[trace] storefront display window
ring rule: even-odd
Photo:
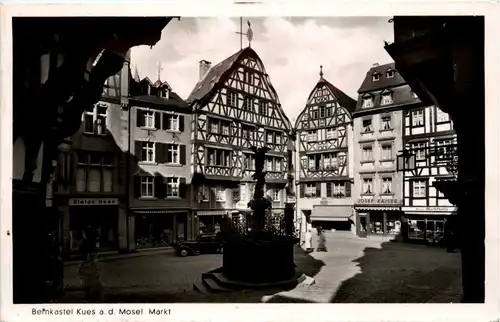
[[[136,244],[137,248],[159,247],[171,245],[174,241],[173,230],[173,217],[165,214],[148,214],[146,215],[142,215],[136,216]]]
[[[217,233],[221,231],[221,227],[222,221],[223,216],[219,215],[215,215],[217,216],[200,216],[199,219],[199,232],[200,234],[205,233]]]
[[[117,231],[118,225],[118,208],[109,206],[100,207],[88,206],[90,207],[82,206],[80,207],[73,207],[70,211],[70,217],[69,221],[70,229],[69,235],[70,239],[70,252],[79,252],[83,238],[86,238],[86,231],[91,231],[97,235],[97,245],[100,251],[116,250],[118,246],[118,235]]]
[[[412,239],[417,239],[424,240],[428,242],[437,243],[444,237],[444,220],[438,220],[416,219],[410,219],[408,227],[408,237]]]

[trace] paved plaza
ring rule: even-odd
[[[418,303],[435,302],[442,303],[459,302],[461,290],[460,280],[461,276],[459,253],[448,253],[441,248],[389,242],[387,238],[380,237],[358,238],[347,232],[332,232],[327,234],[328,252],[307,254],[299,249],[296,250],[296,263],[299,270],[315,279],[315,284],[308,286],[299,286],[289,291],[272,290],[209,294],[203,294],[193,291],[193,283],[201,281],[201,274],[210,270],[221,266],[222,256],[218,254],[178,258],[171,249],[142,256],[133,256],[110,260],[103,259],[100,263],[106,302],[270,302],[365,303]],[[66,294],[62,302],[77,302],[82,301],[83,292],[79,291],[79,281],[76,275],[77,265],[66,265],[65,270],[65,284]]]

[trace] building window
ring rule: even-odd
[[[179,129],[179,116],[177,115],[166,114],[165,119],[164,117],[164,122],[166,122],[167,123],[163,126],[167,129],[165,130],[178,131]]]
[[[154,151],[154,142],[142,142],[142,162],[154,162],[155,158]]]
[[[76,179],[76,188],[77,192],[113,192],[113,171],[114,171],[112,158],[112,154],[95,152],[78,152]]]
[[[251,154],[244,154],[244,169],[249,170],[255,170],[255,159],[253,155]]]
[[[237,104],[238,98],[238,94],[232,91],[231,90],[228,94],[228,105],[232,107],[238,107],[238,102]]]
[[[394,71],[392,70],[388,70],[386,74],[386,77],[389,78],[393,78],[394,76]]]
[[[266,171],[273,171],[273,162],[272,158],[267,158],[266,161]]]
[[[92,134],[107,135],[106,129],[107,111],[107,107],[96,103],[92,111],[88,111],[84,112],[83,116],[84,128],[84,133]]]
[[[149,111],[145,111],[143,115],[144,115],[144,127],[149,128],[155,128],[154,120],[154,114],[156,113]]]
[[[373,192],[372,178],[364,178],[363,181],[363,185],[362,190],[363,188],[363,194],[372,194]]]
[[[152,176],[141,176],[141,197],[150,197],[150,198],[154,197],[154,177]]]
[[[385,194],[391,194],[392,192],[392,178],[388,177],[382,179],[382,193]]]
[[[266,142],[270,144],[274,143],[273,142],[273,134],[272,132],[268,132],[266,135]]]
[[[372,75],[372,81],[377,82],[375,81],[379,81],[380,77],[380,74],[378,73],[376,73]]]
[[[213,166],[228,167],[230,166],[231,152],[231,151],[219,149],[213,149],[209,148],[208,151],[208,164]]]
[[[416,156],[416,161],[422,161],[426,160],[426,150],[425,152],[426,147],[426,143],[422,142],[418,143],[414,143],[412,147],[412,149]]]
[[[244,110],[253,111],[253,100],[251,98],[247,97],[244,98],[243,108]]]
[[[436,139],[435,144],[437,147],[436,159],[438,159],[445,160],[450,159],[450,155],[453,151],[452,150],[452,141],[450,140],[437,140]]]
[[[209,186],[203,184],[199,186],[199,194],[201,201],[209,201]]]
[[[311,172],[312,171],[316,170],[316,160],[315,156],[309,156],[308,161],[308,168]]]
[[[175,164],[179,164],[180,162],[179,158],[180,152],[180,146],[177,144],[167,144],[167,163]]]
[[[362,127],[363,125],[363,132],[371,132],[373,131],[372,124],[372,120],[370,119],[363,119],[362,122],[363,122]]]
[[[388,93],[384,94],[382,94],[381,103],[381,105],[385,105],[392,104],[393,102],[392,94]]]
[[[426,196],[426,181],[420,180],[415,180],[417,181],[413,181],[413,197],[416,198],[425,198]]]
[[[446,113],[441,110],[437,107],[436,106],[437,122],[438,123],[445,123],[450,121],[449,116],[450,115]]]
[[[332,109],[331,107],[327,107],[326,110],[326,117],[331,117],[332,113]]]
[[[305,197],[312,198],[318,197],[316,195],[317,188],[316,190],[316,184],[314,183],[310,183],[306,185]]]
[[[392,148],[392,144],[382,144],[382,153],[381,160],[391,160],[393,159]]]
[[[317,141],[317,131],[315,130],[311,131],[308,131],[307,134],[307,139],[309,142],[316,141]]]
[[[282,159],[280,158],[275,158],[275,171],[280,172],[282,171]]]
[[[330,128],[326,130],[326,138],[329,139],[336,139],[338,136],[337,132],[337,128]]]
[[[249,84],[253,84],[253,76],[252,78],[253,74],[251,72],[247,71],[245,71],[244,74],[244,78],[245,82],[247,82]]]
[[[229,136],[230,134],[230,129],[229,131],[230,127],[229,124],[225,123],[227,124],[222,124],[222,134],[226,136]]]
[[[343,183],[332,183],[333,187],[333,195],[336,196],[344,196],[346,195],[345,184]]]
[[[281,143],[281,135],[280,133],[276,133],[275,136],[275,140],[276,144],[280,145]]]
[[[236,201],[240,200],[241,193],[240,192],[240,188],[239,186],[232,189],[233,200]]]
[[[170,197],[179,197],[179,178],[170,177],[166,179],[167,183],[167,190],[166,194],[167,198]]]
[[[362,161],[364,161],[368,162],[373,161],[373,151],[372,146],[363,146],[362,151]]]
[[[219,201],[223,201],[225,200],[224,196],[225,190],[222,186],[218,185],[220,186],[216,186],[215,189],[216,200]]]
[[[273,189],[272,193],[273,199],[273,201],[280,201],[280,190],[278,189]]]
[[[210,121],[210,132],[213,133],[219,133],[219,123],[216,121],[212,121],[214,120]]]
[[[318,119],[318,115],[319,115],[317,110],[315,110],[311,113],[313,114],[312,118],[314,119]]]
[[[326,110],[325,112],[326,107],[324,106],[320,106],[319,109],[319,113],[320,117],[319,115],[320,118],[324,118],[326,114]]]
[[[381,126],[382,130],[391,130],[391,117],[390,115],[386,115],[381,117]]]
[[[368,98],[364,98],[363,101],[363,106],[364,108],[368,108],[373,107],[373,98],[369,97]]]
[[[421,109],[421,110],[412,111],[412,126],[415,127],[423,126],[424,124],[424,110]]]
[[[267,102],[266,102],[262,100],[260,100],[259,103],[259,114],[262,115],[267,115]]]

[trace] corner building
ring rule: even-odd
[[[324,79],[322,69],[319,80],[309,95],[306,106],[299,116],[295,124],[297,135],[297,169],[296,176],[299,182],[298,215],[300,229],[302,233],[314,226],[320,226],[326,229],[354,230],[354,218],[352,208],[353,203],[351,197],[353,173],[352,165],[353,161],[352,148],[353,141],[352,120],[351,114],[356,107],[356,101]]]
[[[200,232],[216,232],[220,230],[224,216],[245,215],[251,211],[247,206],[253,195],[255,181],[252,177],[255,170],[255,158],[251,146],[261,147],[267,146],[271,149],[267,154],[265,163],[266,179],[265,192],[273,201],[273,213],[283,214],[287,203],[286,187],[292,160],[289,141],[292,127],[282,108],[275,90],[260,58],[252,48],[247,47],[212,67],[210,62],[204,60],[200,61],[200,79],[187,100],[192,109],[191,140],[192,208]]]
[[[397,153],[403,149],[402,133],[403,129],[403,109],[407,109],[420,103],[409,86],[395,69],[394,63],[381,65],[375,64],[369,69],[363,82],[358,91],[358,104],[353,114],[354,120],[354,140],[356,146],[354,150],[354,163],[355,173],[353,195],[355,196],[354,207],[356,211],[357,235],[363,237],[370,235],[396,235],[401,232],[402,222],[402,174],[397,172]]]

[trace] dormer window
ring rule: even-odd
[[[372,81],[377,82],[375,81],[379,81],[380,77],[380,74],[378,73],[376,73],[372,75]]]
[[[371,97],[367,97],[363,99],[363,108],[366,108],[373,107],[373,98]]]
[[[159,97],[167,99],[169,99],[169,90],[167,89],[160,89],[158,92]]]
[[[395,73],[394,74],[394,70],[388,70],[386,73],[386,78],[393,78]]]
[[[382,93],[381,104],[381,105],[385,105],[392,104],[393,102],[392,93],[384,93],[383,95]]]

